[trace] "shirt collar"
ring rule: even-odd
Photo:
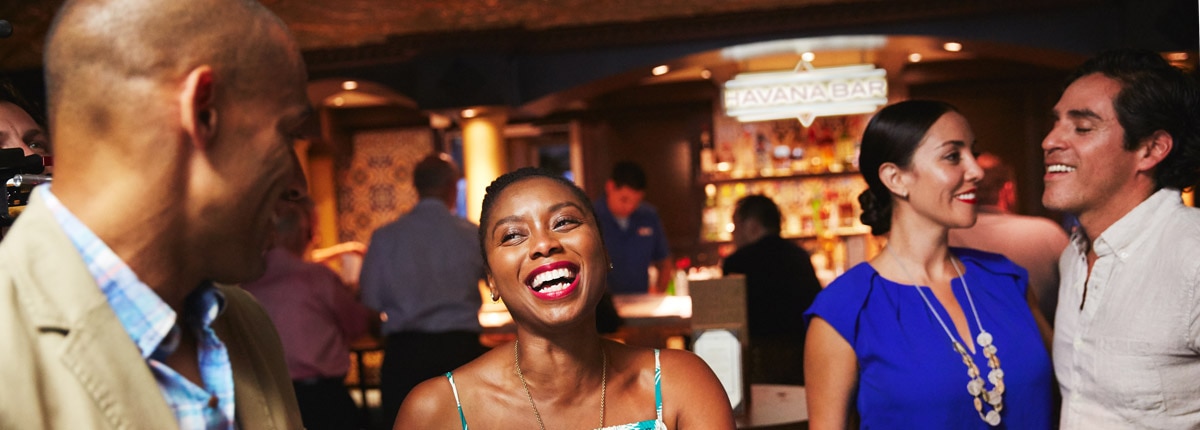
[[[1123,216],[1109,227],[1097,238],[1093,242],[1092,246],[1095,253],[1099,256],[1114,254],[1123,259],[1129,255],[1124,250],[1145,237],[1142,233],[1152,226],[1163,222],[1170,212],[1169,208],[1182,206],[1182,199],[1180,190],[1171,188],[1163,188],[1153,194]],[[1087,239],[1083,234],[1082,229],[1077,229],[1072,236],[1072,243],[1083,253],[1087,251]]]
[[[417,204],[414,208],[419,207],[437,208],[445,211],[450,212],[448,205],[440,199],[433,197],[426,197],[420,199]]]
[[[133,272],[123,260],[59,201],[48,186],[40,186],[36,190],[81,256],[92,276],[123,327],[138,347],[144,358],[169,355],[178,345],[179,332],[176,312]],[[208,281],[185,299],[185,313],[196,317],[184,322],[193,327],[209,326],[223,310],[225,301],[223,294]]]

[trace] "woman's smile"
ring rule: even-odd
[[[578,284],[579,265],[568,261],[560,261],[543,265],[536,268],[525,277],[525,285],[529,287],[535,297],[545,300],[555,300],[566,296],[574,292]]]

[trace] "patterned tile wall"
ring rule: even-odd
[[[412,170],[416,163],[430,153],[433,146],[431,129],[426,128],[408,128],[364,131],[355,134],[352,139],[353,152],[342,159],[338,166],[337,181],[339,238],[341,242],[356,241],[369,245],[370,236],[379,227],[394,220],[411,210],[418,200],[416,191],[412,186]]]

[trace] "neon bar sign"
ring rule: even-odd
[[[724,103],[727,115],[735,117],[742,122],[748,122],[796,118],[806,127],[810,126],[816,117],[870,113],[887,102],[887,88],[886,71],[868,64],[816,69],[802,62],[796,71],[746,73],[739,74],[724,84]]]

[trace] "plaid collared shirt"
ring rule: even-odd
[[[203,284],[185,299],[184,327],[193,331],[197,340],[199,368],[204,387],[197,386],[162,362],[179,346],[181,334],[176,312],[146,285],[137,276],[109,247],[57,200],[48,186],[40,186],[34,191],[39,192],[61,227],[74,244],[120,322],[139,349],[151,370],[168,405],[174,413],[182,429],[231,429],[235,428],[233,376],[227,350],[210,326],[224,308],[224,296],[210,283]]]

